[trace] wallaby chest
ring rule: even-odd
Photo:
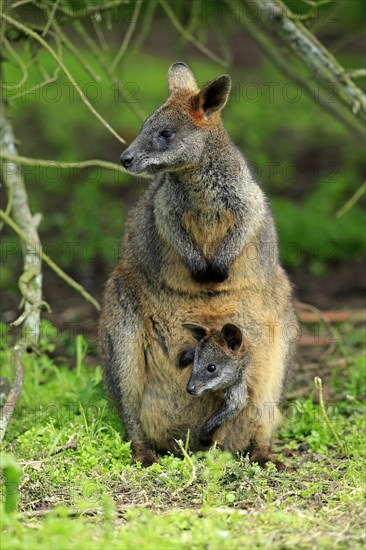
[[[184,228],[190,236],[195,245],[200,249],[207,260],[211,260],[215,254],[223,239],[227,233],[234,225],[234,216],[232,211],[223,208],[217,209],[205,207],[205,205],[200,208],[184,213],[182,217],[182,224]]]

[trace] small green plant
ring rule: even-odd
[[[17,511],[19,496],[19,485],[22,475],[22,471],[18,463],[13,456],[9,454],[1,453],[0,456],[0,468],[3,473],[5,484],[5,498],[4,509],[6,513],[12,513]]]

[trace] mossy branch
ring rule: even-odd
[[[78,283],[68,275],[46,254],[41,249],[39,243],[31,241],[14,221],[2,210],[0,210],[0,218],[10,227],[14,230],[23,241],[31,247],[38,257],[43,261],[62,279],[70,286],[84,297],[84,299],[93,305],[98,312],[100,311],[100,305],[95,298],[94,298]]]
[[[281,0],[251,0],[249,9],[254,9],[260,21],[286,45],[303,63],[323,87],[327,89],[331,86],[332,91],[339,101],[346,106],[355,118],[366,121],[366,96],[358,86],[352,81],[347,72],[338,61],[320,42],[296,17]]]
[[[268,33],[263,25],[255,25],[247,17],[241,17],[240,22],[262,51],[275,66],[286,76],[308,95],[312,100],[316,100],[317,105],[321,108],[329,112],[332,116],[336,118],[360,139],[365,140],[365,132],[364,125],[358,120],[343,106],[339,103],[335,102],[328,102],[318,94],[314,94],[314,90],[312,87],[312,81],[309,81],[302,76],[292,61],[289,55],[282,51],[280,56],[269,32]],[[224,2],[234,10],[236,5],[234,0],[226,0]]]
[[[40,241],[37,230],[38,219],[33,216],[30,210],[26,188],[19,165],[11,159],[18,156],[15,144],[16,141],[11,124],[7,117],[5,104],[2,104],[0,118],[0,143],[2,154],[11,157],[2,163],[2,175],[8,192],[9,202],[4,215],[10,218],[10,204],[15,222],[28,240],[33,243]],[[27,277],[27,297],[24,306],[26,312],[32,308],[32,312],[29,312],[25,318],[24,327],[30,345],[37,344],[39,339],[40,313],[39,309],[35,309],[31,306],[42,301],[42,281],[41,264],[37,256],[29,248],[25,247],[24,252],[24,272],[22,277]]]

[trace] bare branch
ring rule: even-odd
[[[227,62],[218,56],[209,49],[184,28],[177,17],[169,4],[164,0],[159,0],[160,3],[167,15],[173,25],[176,29],[186,40],[190,42],[198,49],[208,57],[220,65],[224,67],[228,66]]]
[[[60,0],[56,0],[53,5],[51,10],[50,10],[48,19],[46,24],[42,33],[42,37],[45,37],[47,34],[54,19],[55,14],[57,10]]]
[[[111,134],[122,143],[125,144],[125,141],[93,107],[72,75],[54,50],[44,39],[31,29],[7,15],[3,13],[0,13],[0,17],[1,17],[17,28],[28,34],[35,40],[41,44],[52,56],[60,66],[63,71],[75,88],[84,103],[94,115]]]
[[[0,152],[0,159],[12,161],[22,165],[34,166],[57,167],[63,169],[77,168],[81,169],[89,167],[99,167],[119,172],[124,174],[128,174],[128,172],[116,163],[116,164],[110,162],[99,160],[91,160],[76,162],[66,162],[42,159],[32,158],[20,156],[15,156]]]
[[[88,63],[85,61],[84,57],[69,39],[55,20],[53,26],[58,34],[60,38],[67,48],[75,57],[79,61],[80,65],[84,68],[85,72],[95,81],[100,82],[101,79],[99,75],[95,73]]]
[[[336,59],[301,22],[294,20],[292,13],[281,0],[268,0],[264,2],[260,0],[252,0],[250,6],[255,8],[262,21],[270,31],[275,33],[293,52],[304,64],[324,87],[331,86],[339,101],[344,104],[355,117],[366,120],[366,96],[347,75],[345,70]]]
[[[14,379],[12,387],[8,395],[0,414],[0,443],[2,443],[5,435],[6,429],[14,410],[22,389],[24,380],[24,369],[21,360],[21,356],[25,347],[24,343],[22,344],[17,344],[14,348],[13,352],[14,370]]]
[[[135,6],[132,16],[130,24],[122,42],[120,48],[111,64],[111,72],[114,72],[116,68],[124,54],[129,44],[131,38],[136,26],[138,19],[142,3],[142,0],[137,0]]]
[[[3,42],[7,51],[8,51],[15,60],[19,66],[22,71],[22,77],[20,81],[16,84],[2,84],[2,88],[6,90],[15,90],[19,88],[27,81],[28,77],[28,73],[27,66],[23,62],[21,58],[17,53],[5,36],[3,38]]]
[[[36,90],[37,91],[45,86],[58,80],[59,75],[61,68],[57,63],[54,72],[52,76],[48,75],[47,71],[39,64],[38,51],[37,54],[33,57],[32,61],[35,65],[44,80],[36,84],[27,90],[22,91],[17,94],[7,97],[8,101],[12,101],[19,98],[31,93]],[[60,38],[56,33],[54,36],[57,46],[58,55],[61,59],[62,55],[62,46]]]
[[[259,47],[263,52],[273,63],[276,67],[292,81],[296,83],[311,99],[316,100],[317,105],[327,111],[361,139],[365,140],[365,132],[362,124],[341,105],[335,102],[330,103],[322,99],[320,95],[316,97],[310,84],[299,72],[292,62],[288,55],[283,52],[279,55],[269,33],[263,32],[260,25],[254,25],[247,17],[242,17],[241,22],[249,34],[257,43]],[[231,0],[224,0],[230,7],[235,8],[235,3]]]
[[[123,85],[113,72],[110,67],[109,61],[104,58],[100,50],[95,43],[90,37],[83,26],[80,21],[75,21],[73,26],[80,35],[91,50],[100,64],[103,70],[112,82],[112,83],[117,85],[117,90],[119,98],[127,105],[139,120],[141,122],[145,120],[146,116],[135,102],[129,101],[125,94],[123,90]]]
[[[133,46],[133,50],[131,54],[132,56],[139,52],[143,44],[150,29],[158,3],[158,0],[150,0],[146,7],[145,15],[142,22],[142,27],[137,37]]]
[[[343,215],[353,207],[366,191],[366,182],[364,182],[357,190],[353,195],[336,214],[336,217],[339,218],[343,216]]]

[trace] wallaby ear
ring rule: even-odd
[[[207,334],[207,329],[204,327],[200,325],[191,323],[185,323],[181,326],[185,329],[189,332],[190,332],[197,342],[201,341]]]
[[[168,72],[168,82],[169,92],[172,93],[180,90],[189,92],[193,93],[197,93],[199,89],[197,85],[196,81],[192,72],[186,64],[182,62],[177,62],[171,66]]]
[[[231,88],[231,79],[229,75],[222,75],[205,85],[199,93],[198,96],[198,100],[199,108],[203,109],[205,115],[208,116],[215,112],[221,111],[224,107],[226,105]]]
[[[241,346],[243,341],[243,337],[242,332],[240,328],[233,324],[225,324],[221,331],[221,335],[224,340],[229,348],[234,351],[238,351]]]

